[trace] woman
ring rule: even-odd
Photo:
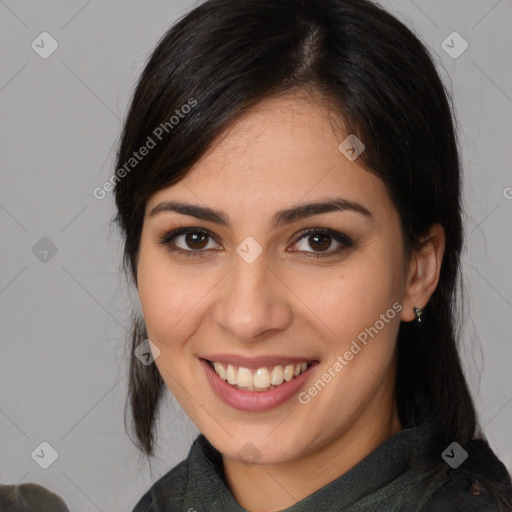
[[[135,91],[118,152],[115,181],[117,219],[125,238],[124,261],[137,287],[144,319],[134,319],[130,380],[130,405],[137,444],[148,456],[153,453],[155,419],[166,385],[201,432],[184,461],[162,478],[141,498],[134,511],[312,511],[399,511],[510,510],[510,477],[478,430],[474,407],[459,361],[456,340],[456,298],[462,242],[459,156],[448,97],[426,49],[402,23],[368,0],[209,0],[198,6],[168,31],[156,48]]]

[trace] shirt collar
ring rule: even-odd
[[[425,469],[433,466],[433,453],[437,453],[440,462],[440,451],[436,448],[435,431],[429,423],[417,427],[405,429],[389,438],[351,469],[347,472],[305,498],[281,512],[309,512],[313,510],[331,511],[340,510],[340,504],[347,511],[366,510],[394,510],[383,506],[397,493],[407,494],[407,488],[413,489],[425,479]],[[187,506],[197,510],[207,510],[223,512],[243,512],[247,510],[238,504],[226,483],[221,455],[201,433],[194,442],[189,453],[188,492]],[[428,497],[425,493],[423,488],[421,496]]]

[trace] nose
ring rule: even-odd
[[[263,252],[253,263],[248,263],[236,254],[232,269],[223,281],[215,301],[214,320],[215,324],[234,338],[247,343],[260,341],[287,328],[292,320],[292,310],[290,300],[290,291],[270,268]]]

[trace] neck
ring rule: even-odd
[[[348,429],[313,453],[300,457],[288,462],[274,465],[251,465],[223,456],[223,464],[228,485],[238,503],[243,507],[253,512],[275,512],[291,506],[343,475],[390,437],[402,429],[398,416],[396,402],[393,395],[388,395],[384,401],[382,395],[375,396],[375,408],[369,407]]]

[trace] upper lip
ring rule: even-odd
[[[256,369],[264,367],[270,367],[278,365],[282,365],[295,364],[305,362],[311,363],[317,361],[314,358],[278,355],[273,355],[250,357],[233,354],[213,354],[200,356],[200,358],[213,362],[217,362],[229,364],[250,369]]]

